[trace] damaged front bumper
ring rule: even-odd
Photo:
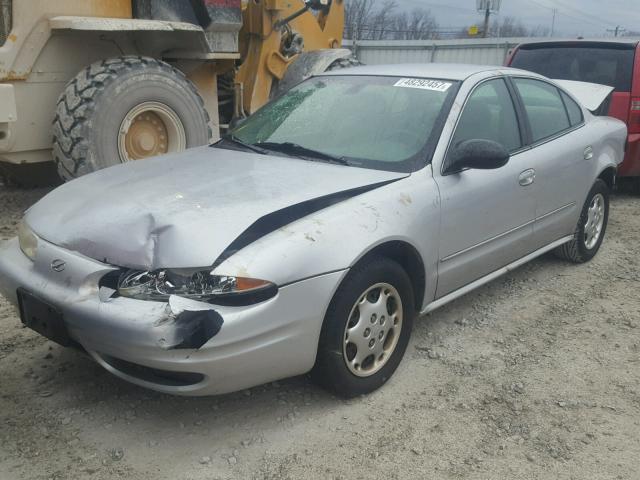
[[[308,372],[314,364],[321,326],[328,303],[345,272],[332,273],[281,287],[274,298],[259,304],[243,307],[204,306],[195,302],[154,302],[102,295],[99,286],[100,279],[116,268],[40,240],[35,261],[29,260],[20,250],[17,238],[0,245],[0,292],[17,306],[19,289],[29,292],[60,311],[70,338],[79,344],[101,365],[113,374],[138,385],[167,393],[189,395],[209,395],[225,393]]]

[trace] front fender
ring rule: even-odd
[[[439,228],[440,203],[437,189],[430,175],[422,171],[411,176],[315,213],[281,228],[252,243],[227,259],[214,270],[214,274],[258,278],[271,281],[279,285],[286,285],[327,273],[347,270],[375,247],[391,241],[400,241],[412,245],[422,257],[425,268],[426,284],[425,300],[432,298],[435,290],[437,271],[437,240]]]

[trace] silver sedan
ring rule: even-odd
[[[188,395],[220,394],[307,372],[320,384],[345,397],[371,392],[389,380],[405,353],[414,319],[550,250],[572,263],[590,261],[603,243],[609,210],[609,193],[625,148],[626,126],[617,120],[593,114],[612,89],[596,85],[558,83],[528,72],[501,68],[434,64],[385,67],[362,67],[310,78],[263,108],[214,145],[163,157],[124,164],[75,180],[53,191],[27,212],[18,237],[0,246],[0,291],[19,307],[22,323],[54,341],[82,349],[107,370],[128,381],[163,392]]]

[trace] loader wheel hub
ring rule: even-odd
[[[121,125],[118,141],[119,154],[122,162],[137,160],[168,153],[183,151],[186,147],[186,138],[184,126],[175,112],[166,105],[156,102],[146,102],[133,108],[126,116]]]

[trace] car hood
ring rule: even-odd
[[[37,235],[49,242],[103,262],[124,267],[145,269],[206,267],[215,264],[233,243],[238,250],[252,241],[304,216],[355,195],[403,177],[408,174],[372,170],[206,147],[185,152],[116,166],[75,180],[52,191],[27,212],[25,221]]]

